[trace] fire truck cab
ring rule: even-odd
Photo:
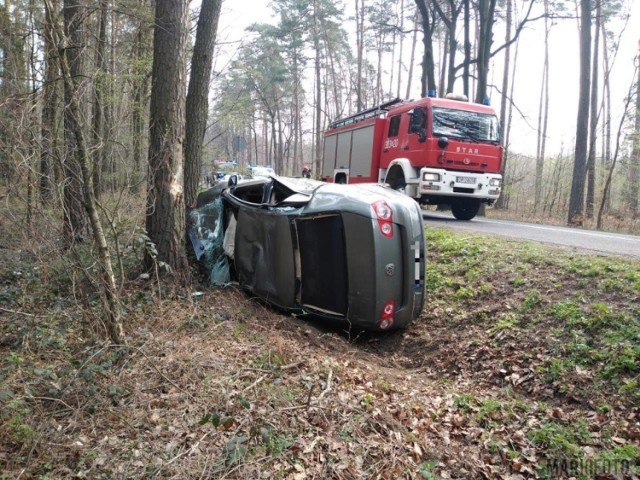
[[[334,122],[324,134],[324,152],[322,176],[324,180],[337,183],[355,183],[370,182],[385,183],[424,204],[450,205],[456,219],[469,220],[476,215],[482,203],[491,205],[500,195],[502,181],[501,172],[503,151],[498,119],[492,107],[450,98],[441,99],[428,97],[413,101],[402,101],[398,99]]]

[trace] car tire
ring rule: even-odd
[[[466,200],[462,200],[455,202],[451,204],[451,210],[454,217],[458,220],[468,221],[472,219],[476,216],[479,211],[481,204],[479,200],[471,199]]]

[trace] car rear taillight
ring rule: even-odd
[[[396,304],[394,300],[389,300],[391,301],[386,302],[382,310],[382,313],[378,325],[381,330],[386,330],[390,328],[394,325],[395,317]]]
[[[380,230],[383,235],[388,238],[393,238],[393,218],[392,211],[388,204],[384,200],[373,202],[372,207],[377,219]]]

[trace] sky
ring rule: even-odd
[[[576,131],[579,71],[578,27],[575,19],[559,20],[552,27],[550,37],[550,111],[546,153],[550,156],[560,152],[572,153]],[[514,96],[515,106],[510,140],[511,151],[534,155],[536,150],[536,133],[544,53],[544,25],[542,20],[528,25],[522,32],[519,43]],[[245,28],[255,22],[273,23],[269,0],[224,0],[218,30],[221,53],[214,68],[218,71],[223,70],[246,36]],[[617,131],[623,104],[633,79],[634,59],[638,54],[640,34],[636,27],[640,22],[640,1],[631,0],[631,19],[625,27],[621,22],[610,27],[620,45],[611,74],[611,102],[615,117],[612,121],[612,134]],[[489,82],[501,88],[502,80],[501,59],[494,64],[489,75]],[[413,70],[415,76],[413,98],[419,97],[419,79],[420,71],[419,67]],[[493,49],[502,43],[505,33],[495,30]],[[494,90],[491,94],[493,107],[499,112],[500,102],[498,91]],[[353,2],[346,1],[347,9],[345,16],[352,16]],[[512,63],[515,52],[512,47]],[[455,86],[462,88],[460,82]]]

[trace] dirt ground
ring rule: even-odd
[[[105,343],[98,316],[99,300],[79,277],[61,279],[59,270],[43,268],[30,253],[0,246],[0,403],[0,478],[158,478],[413,479],[638,478],[640,430],[638,392],[624,392],[596,376],[597,362],[590,368],[578,362],[568,367],[561,353],[567,342],[555,321],[542,313],[585,289],[593,279],[559,270],[557,265],[541,263],[528,272],[525,286],[499,270],[482,281],[492,289],[451,304],[439,293],[429,292],[423,313],[406,331],[376,335],[277,312],[233,287],[217,288],[194,284],[193,288],[171,287],[140,278],[127,281],[121,293],[128,344],[116,346]],[[640,297],[638,290],[612,290],[584,303],[618,305],[633,317],[639,310],[629,310]],[[624,379],[627,388],[637,388],[638,366],[631,365]],[[523,313],[532,289],[545,293],[533,310]],[[517,327],[505,327],[505,312],[522,312]],[[433,249],[428,262],[449,262],[443,250]],[[553,377],[555,361],[565,362]]]

